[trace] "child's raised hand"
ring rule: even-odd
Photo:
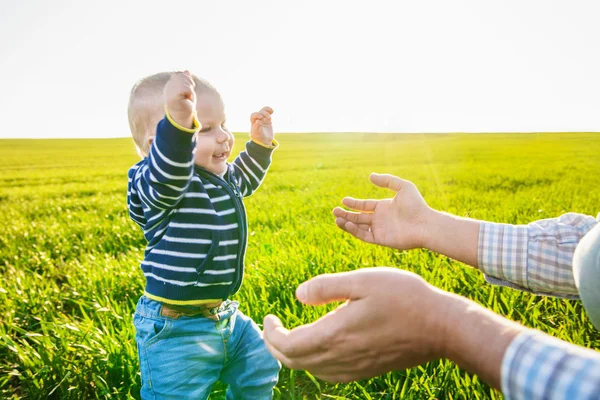
[[[428,215],[434,210],[429,207],[416,187],[413,183],[392,175],[372,173],[370,177],[371,182],[378,186],[391,189],[396,193],[393,199],[373,200],[360,200],[349,197],[344,198],[342,202],[345,206],[358,212],[347,211],[339,207],[334,208],[333,213],[336,217],[336,224],[342,229],[365,242],[377,244],[404,250],[424,246],[425,236],[428,230],[427,225]]]
[[[268,146],[272,145],[274,137],[271,114],[273,114],[273,109],[269,107],[263,107],[260,111],[252,113],[250,118],[251,124],[251,136],[254,140],[264,144]]]
[[[183,127],[192,129],[197,128],[194,123],[196,108],[196,101],[195,84],[190,72],[186,70],[187,71],[175,73],[170,79],[165,86],[164,93],[164,99],[167,110],[170,116],[175,122]]]

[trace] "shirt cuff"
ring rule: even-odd
[[[246,150],[249,156],[257,160],[263,169],[267,169],[271,161],[272,154],[277,147],[268,147],[262,144],[259,144],[253,140],[249,140],[246,144]],[[277,145],[279,144],[276,141],[273,142]]]
[[[196,136],[181,130],[172,124],[170,120],[165,116],[159,123],[157,127],[157,133],[153,145],[160,149],[160,153],[173,161],[180,162],[189,161],[193,158],[192,154],[195,148]]]
[[[490,276],[500,280],[509,282],[519,287],[525,288],[529,287],[528,283],[527,268],[528,244],[528,229],[526,225],[517,225],[490,223],[483,222],[480,226],[478,248],[478,264],[481,271]]]
[[[181,131],[193,134],[201,128],[201,125],[197,118],[195,114],[194,114],[192,122],[194,127],[195,128],[187,128],[180,125],[172,118],[168,110],[166,104],[165,106],[165,113],[166,117],[171,124],[176,128]]]
[[[279,145],[278,140],[277,142],[274,138],[272,141],[271,145],[266,145],[263,143],[254,139],[255,138],[251,138],[251,141],[262,147],[269,149],[275,149],[280,146]]]
[[[550,293],[533,291],[528,288],[514,284],[514,283],[504,280],[485,274],[484,275],[485,280],[490,284],[498,286],[506,287],[517,290],[538,295],[555,297],[564,299],[573,300],[579,300],[581,296],[573,294],[568,294]]]

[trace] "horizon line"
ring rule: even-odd
[[[447,135],[472,134],[476,135],[483,134],[483,135],[490,134],[575,134],[584,133],[599,134],[600,131],[584,130],[576,131],[462,131],[440,132],[383,132],[371,131],[367,132],[363,131],[315,131],[293,132],[277,132],[275,136],[279,135],[296,134],[383,134],[416,135]],[[86,140],[119,139],[131,139],[131,136],[111,136],[109,137],[0,137],[0,140]],[[248,132],[233,132],[234,135],[248,134]]]

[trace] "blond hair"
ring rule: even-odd
[[[160,72],[141,79],[133,87],[130,94],[128,109],[128,119],[131,133],[138,153],[142,158],[148,156],[150,145],[149,138],[154,137],[157,125],[164,116],[164,102],[163,93],[165,85],[176,72]],[[207,91],[213,92],[220,97],[219,93],[209,82],[194,75],[192,76],[196,85],[196,93]]]

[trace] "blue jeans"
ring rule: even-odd
[[[141,394],[142,399],[207,399],[214,383],[219,380],[229,385],[226,394],[227,399],[271,399],[273,388],[277,383],[280,364],[267,350],[260,330],[253,321],[238,310],[239,303],[226,300],[218,310],[219,322],[200,316],[171,318],[161,315],[162,304],[142,295],[137,305],[134,320],[142,383]]]

